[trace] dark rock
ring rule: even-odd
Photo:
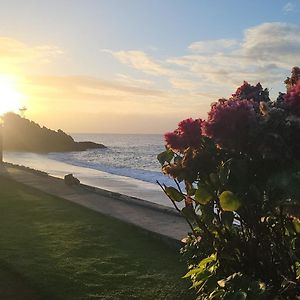
[[[64,180],[65,184],[70,185],[79,185],[80,183],[79,179],[77,179],[77,178],[72,175],[74,174],[68,174],[64,176]]]

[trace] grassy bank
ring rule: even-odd
[[[55,197],[50,196],[12,181],[0,177],[0,299],[107,299],[188,299],[187,290],[188,285],[179,278],[185,273],[185,266],[179,262],[180,256],[172,249],[133,226],[123,223]]]

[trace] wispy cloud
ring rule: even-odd
[[[39,75],[37,76],[28,76],[24,85],[29,90],[31,95],[42,96],[48,99],[52,97],[52,101],[64,99],[64,102],[68,105],[77,99],[86,99],[86,101],[92,101],[103,102],[104,105],[107,101],[118,97],[120,103],[125,98],[140,96],[147,97],[160,97],[165,96],[165,92],[155,89],[150,89],[122,84],[117,82],[103,80],[94,77],[80,76],[43,76]]]
[[[93,77],[79,76],[37,76],[27,76],[20,85],[20,89],[31,98],[27,105],[28,110],[27,113],[29,117],[50,127],[55,129],[58,123],[66,130],[78,131],[113,132],[160,132],[171,129],[179,120],[188,116],[197,117],[205,104],[198,100],[199,96],[189,96],[189,106],[182,107],[182,103],[186,100],[186,95],[183,95],[151,88],[136,87],[115,81],[107,81]],[[122,123],[127,125],[122,127]],[[51,118],[47,117],[51,114]]]
[[[123,84],[135,87],[149,87],[154,85],[154,82],[150,80],[144,79],[138,79],[128,75],[128,74],[119,73],[117,74],[116,75],[116,81],[121,83],[122,84]]]
[[[144,73],[163,77],[168,79],[170,84],[173,89],[184,90],[194,93],[203,94],[221,95],[226,96],[226,92],[230,93],[236,87],[241,84],[243,80],[247,80],[253,83],[260,81],[265,85],[273,84],[278,85],[282,80],[282,74],[288,75],[291,68],[300,61],[300,25],[276,22],[274,23],[265,23],[246,29],[243,38],[239,40],[233,39],[225,39],[196,41],[187,46],[187,50],[184,55],[173,57],[168,57],[164,60],[158,60],[141,51],[134,50],[130,51],[121,51],[115,52],[106,50],[122,63],[139,70]]]
[[[8,37],[0,37],[0,66],[2,70],[5,69],[13,68],[17,66],[27,65],[43,64],[48,63],[58,56],[62,55],[64,53],[61,49],[56,46],[46,45],[35,45],[33,46],[12,38]]]
[[[162,66],[162,64],[158,61],[154,60],[154,59],[149,57],[145,52],[136,50],[122,51],[114,51],[106,49],[101,50],[104,52],[110,53],[112,55],[122,63],[130,66],[145,73],[157,76],[169,76],[173,74],[172,70]]]
[[[193,52],[205,54],[220,52],[224,52],[229,51],[238,47],[239,45],[239,41],[232,39],[220,39],[218,40],[212,40],[200,41],[192,43],[192,44],[187,48]]]
[[[200,88],[198,87],[202,85],[201,84],[200,82],[196,82],[193,80],[184,79],[180,78],[170,78],[170,82],[173,87],[174,88],[188,91],[192,91],[191,92],[196,90]]]
[[[300,8],[300,1],[291,1],[293,2],[288,2],[284,5],[283,10],[286,13],[299,12]]]

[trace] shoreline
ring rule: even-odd
[[[28,167],[32,169],[47,173],[51,176],[58,178],[64,178],[64,176],[71,173],[75,177],[79,179],[81,183],[93,187],[98,188],[120,194],[158,204],[166,207],[173,208],[173,205],[157,184],[152,183],[129,177],[110,173],[86,167],[73,165],[68,163],[52,159],[44,155],[33,153],[23,153],[19,155],[12,155],[9,153],[4,153],[4,161],[16,165]]]
[[[178,215],[178,213],[174,207],[169,207],[142,199],[135,197],[108,190],[93,186],[82,183],[81,182],[78,186],[83,188],[94,193],[113,198],[120,199],[129,203],[134,203],[135,205],[146,206],[144,207],[149,207],[156,210],[162,211],[173,214]],[[56,177],[51,175],[46,172],[35,169],[21,165],[19,165],[7,162],[3,162],[4,166],[12,167],[13,168],[17,168],[26,172],[30,172],[37,175],[42,176],[51,177],[64,181],[64,179],[62,178]],[[72,186],[76,187],[77,185]]]

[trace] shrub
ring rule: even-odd
[[[174,132],[165,134],[166,151],[158,155],[164,173],[174,178],[178,188],[161,186],[178,211],[182,213],[191,227],[191,231],[185,240],[185,245],[181,251],[188,264],[188,271],[184,278],[191,278],[193,288],[197,290],[198,299],[295,299],[300,298],[300,135],[300,69],[295,67],[292,72],[292,76],[286,80],[287,92],[273,101],[269,97],[268,91],[259,84],[252,86],[246,82],[228,99],[221,99],[212,104],[207,120],[189,119],[182,121]],[[180,209],[177,202],[184,202],[184,208]]]

